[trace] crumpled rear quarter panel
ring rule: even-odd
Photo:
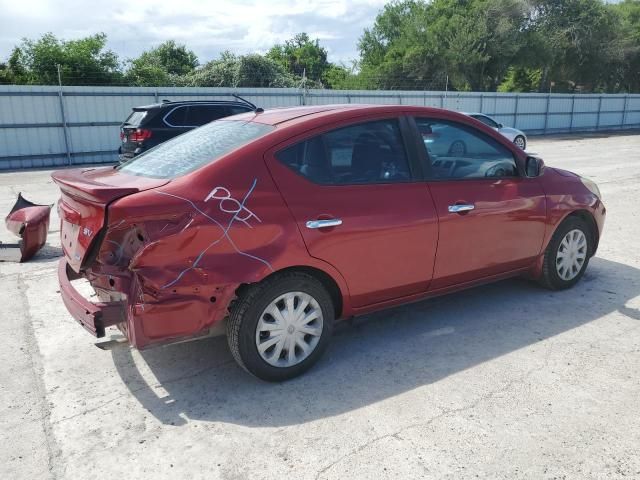
[[[214,168],[202,170],[178,179],[167,185],[116,200],[109,208],[108,224],[94,262],[86,273],[97,292],[103,297],[123,292],[128,297],[129,311],[127,325],[123,328],[134,346],[141,348],[151,344],[206,334],[227,316],[229,305],[241,284],[258,282],[275,271],[294,265],[322,266],[308,255],[296,225],[273,182],[261,157],[252,157],[247,168],[239,168],[237,161],[219,161]]]

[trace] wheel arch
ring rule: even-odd
[[[335,280],[333,276],[319,268],[307,265],[295,265],[282,268],[272,272],[268,275],[262,278],[258,283],[260,283],[272,278],[279,276],[285,273],[296,272],[305,273],[315,278],[325,287],[331,298],[334,306],[335,318],[338,319],[342,317],[345,312],[347,293],[341,288],[339,283]],[[237,294],[240,295],[244,289],[250,288],[253,283],[245,283],[238,285]]]
[[[554,230],[554,232],[559,228],[561,224],[569,218],[578,218],[585,222],[589,227],[592,238],[593,243],[592,244],[591,251],[589,252],[590,256],[594,255],[597,249],[599,241],[599,230],[595,219],[592,213],[585,209],[579,209],[571,212],[563,218],[561,222],[560,221]]]

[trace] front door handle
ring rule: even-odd
[[[306,222],[306,227],[310,229],[316,229],[333,227],[342,225],[342,219],[327,219],[325,220],[311,220]]]
[[[456,204],[454,205],[449,205],[448,208],[449,213],[458,213],[467,212],[475,209],[475,205],[471,204]]]

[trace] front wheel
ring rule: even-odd
[[[301,272],[291,272],[282,274],[250,287],[241,294],[231,309],[227,327],[228,344],[235,359],[240,366],[258,378],[269,381],[283,381],[301,374],[315,364],[326,348],[331,336],[334,317],[334,307],[330,296],[322,284],[312,276]]]
[[[526,139],[521,135],[517,135],[519,136],[516,136],[513,142],[516,146],[523,150],[527,149],[526,148]]]
[[[554,290],[567,289],[576,284],[583,275],[587,267],[592,249],[592,233],[589,227],[582,219],[575,217],[570,217],[559,226],[553,236],[545,252],[542,275],[539,282],[544,286]]]

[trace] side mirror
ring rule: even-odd
[[[544,163],[542,159],[535,157],[530,156],[526,158],[525,165],[525,175],[528,177],[537,177],[541,175],[543,171],[544,167]]]
[[[499,123],[497,124],[498,128],[503,128],[503,124],[501,123]]]

